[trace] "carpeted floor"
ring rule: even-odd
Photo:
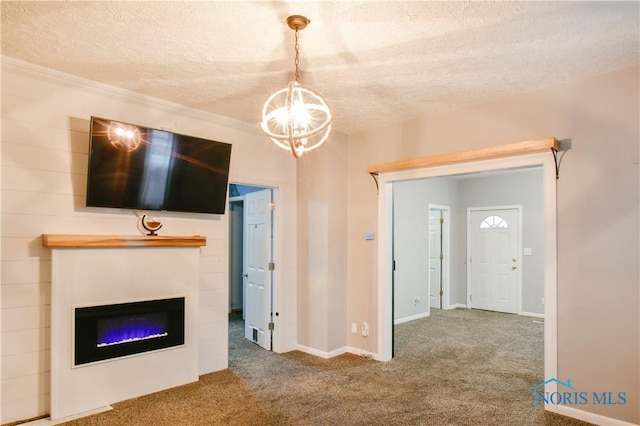
[[[277,354],[263,350],[242,337],[242,320],[230,322],[230,369],[202,376],[199,382],[114,404],[113,410],[65,423],[66,426],[113,425],[123,426],[236,425],[456,425],[578,426],[586,423],[551,414],[533,406],[531,387],[543,381],[543,325],[532,318],[474,310],[460,309],[451,311],[432,310],[431,317],[397,325],[395,329],[396,355],[392,361],[383,363],[348,354],[326,360],[296,351],[284,354]]]

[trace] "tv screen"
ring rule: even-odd
[[[104,207],[151,210],[223,214],[225,210],[231,150],[231,144],[189,136],[98,117],[91,117],[86,205],[92,207]]]

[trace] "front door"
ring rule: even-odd
[[[272,233],[270,208],[272,189],[259,190],[245,195],[245,221],[246,251],[245,256],[246,266],[245,323],[245,337],[266,349],[271,350],[271,332],[268,325],[272,321],[271,314],[272,272],[269,268],[272,257],[271,237]]]
[[[470,269],[470,303],[472,308],[489,310],[510,313],[517,313],[520,281],[519,236],[520,236],[519,213],[519,208],[506,208],[502,209],[482,210],[470,209],[469,233],[470,251],[469,259]]]

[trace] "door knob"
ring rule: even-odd
[[[514,257],[513,259],[512,257],[512,261],[515,262],[518,260]]]
[[[517,266],[516,265],[512,265],[512,270],[518,269],[517,268]]]

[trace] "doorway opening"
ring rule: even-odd
[[[274,225],[273,202],[276,189],[264,187],[230,183],[229,189],[229,331],[242,328],[244,338],[267,350],[273,350],[273,312],[274,276],[273,272],[274,234]]]
[[[378,207],[379,229],[378,251],[380,258],[378,269],[378,359],[387,361],[393,357],[393,345],[394,323],[393,319],[394,295],[394,217],[397,213],[394,209],[395,183],[400,182],[428,178],[461,176],[466,175],[471,176],[476,173],[494,173],[536,167],[540,167],[542,171],[542,231],[538,228],[542,241],[543,252],[541,256],[543,267],[541,278],[544,297],[542,297],[544,321],[544,378],[557,376],[557,245],[556,202],[556,166],[552,156],[545,152],[469,162],[380,173],[378,177],[379,190]],[[545,389],[552,392],[558,388],[551,384]],[[457,238],[452,230],[452,239]]]
[[[544,292],[542,277],[544,273],[543,224],[542,167],[527,168],[393,181],[393,245],[394,325],[430,316],[432,309],[472,308],[539,317],[543,317]],[[523,206],[525,211],[527,249],[522,253]],[[526,292],[522,291],[522,269],[526,271]],[[522,297],[526,300],[523,311]],[[428,301],[424,296],[428,290]]]

